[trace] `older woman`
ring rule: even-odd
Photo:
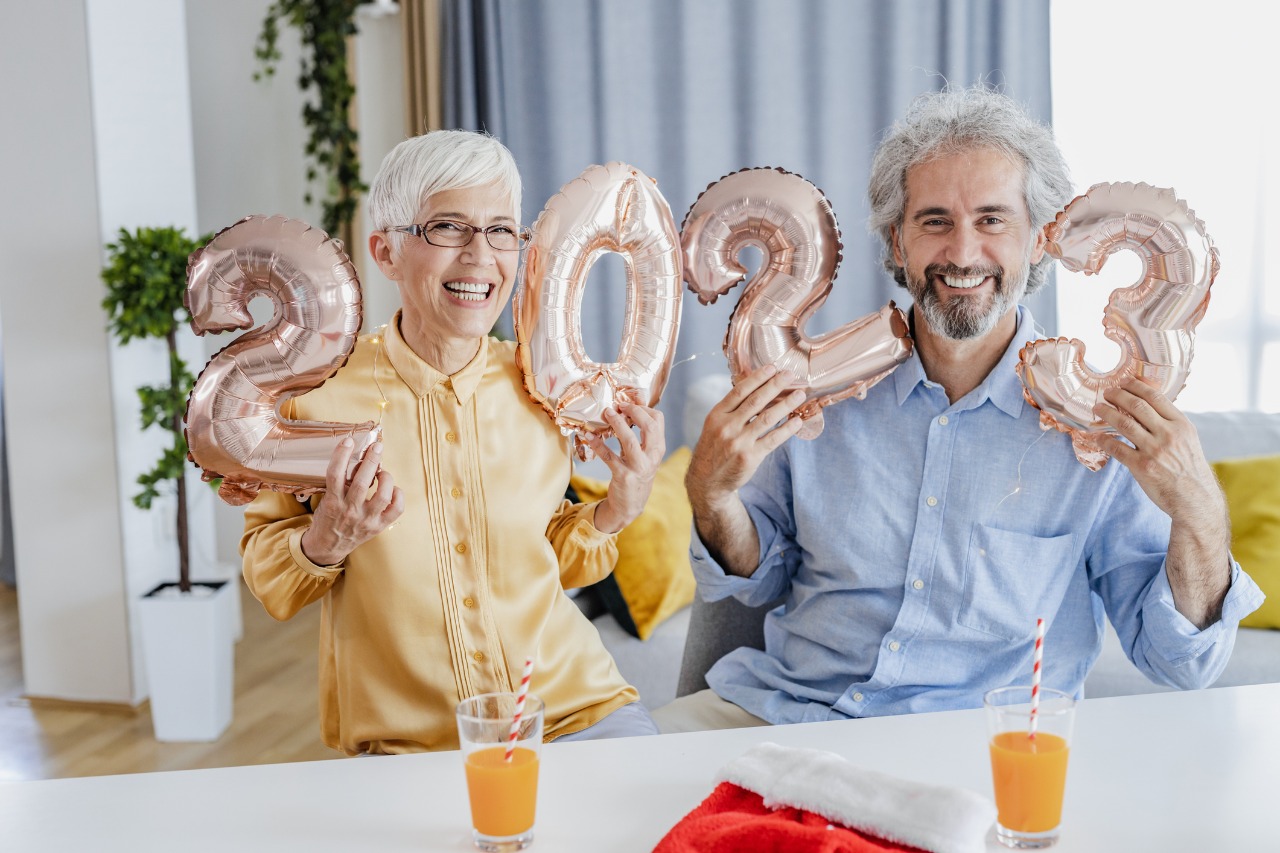
[[[665,449],[661,413],[634,405],[606,416],[618,437],[616,452],[596,437],[588,442],[611,470],[610,492],[600,502],[576,506],[563,499],[572,469],[569,442],[524,390],[512,344],[487,336],[512,292],[524,234],[518,222],[521,182],[511,153],[494,138],[464,131],[436,131],[401,142],[384,160],[369,194],[372,258],[400,290],[403,306],[384,331],[363,337],[347,363],[321,387],[289,402],[284,413],[294,419],[354,422],[380,419],[383,435],[346,481],[352,446],[346,441],[330,461],[326,493],[306,506],[288,495],[264,492],[247,509],[242,549],[246,583],[274,618],[287,619],[312,602],[321,601],[320,695],[322,739],[348,754],[406,752],[457,747],[454,706],[469,695],[516,688],[526,656],[537,659],[531,689],[544,701],[546,737],[564,739],[657,733],[635,690],[623,680],[594,628],[563,590],[592,583],[611,571],[616,557],[615,535],[642,510]]]

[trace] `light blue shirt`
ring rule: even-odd
[[[1200,631],[1176,610],[1164,566],[1170,523],[1118,461],[1092,473],[1075,459],[1068,436],[1039,428],[1039,411],[1025,401],[1015,367],[1022,344],[1037,337],[1029,311],[1021,306],[1015,339],[986,381],[953,405],[914,356],[871,390],[865,400],[847,399],[824,410],[826,428],[816,440],[791,439],[767,458],[741,494],[760,537],[760,566],[750,579],[725,574],[695,535],[691,555],[700,595],[709,601],[732,596],[755,606],[783,597],[785,602],[765,617],[766,651],[740,647],[708,670],[707,682],[719,696],[774,724],[977,707],[989,688],[1030,683],[1037,616],[1046,620],[1041,684],[1077,695],[1102,646],[1105,609],[1134,665],[1156,682],[1190,689],[1211,685],[1229,660],[1239,620],[1258,607],[1265,596],[1235,561],[1220,620]]]

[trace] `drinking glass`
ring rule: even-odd
[[[502,853],[524,849],[533,842],[539,765],[542,742],[544,705],[535,695],[527,695],[510,761],[506,757],[517,698],[516,693],[489,693],[466,699],[457,706],[456,716],[469,796],[475,847],[487,853]]]
[[[1052,846],[1059,837],[1067,768],[1076,701],[1073,697],[1058,690],[1041,688],[1034,734],[1031,729],[1031,686],[1012,686],[989,691],[984,698],[990,738],[989,742],[995,799],[998,813],[997,838],[1005,846],[1021,849],[1034,849]]]

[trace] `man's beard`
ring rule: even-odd
[[[1022,265],[1021,274],[1015,277],[1006,276],[1004,268],[997,266],[977,266],[961,268],[945,264],[934,264],[926,267],[923,280],[915,278],[906,270],[908,289],[928,325],[937,333],[951,340],[972,340],[983,336],[990,332],[1004,315],[1022,298],[1026,289],[1030,269],[1029,262]],[[944,283],[932,284],[944,275],[964,278],[979,277],[992,277],[995,281],[994,294],[989,308],[983,309],[984,297],[955,290],[945,304],[938,294],[938,288],[947,288]]]

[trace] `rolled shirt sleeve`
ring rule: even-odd
[[[1265,595],[1248,574],[1232,558],[1231,583],[1223,602],[1220,619],[1200,630],[1177,610],[1168,578],[1163,566],[1146,593],[1141,607],[1142,631],[1129,656],[1138,668],[1155,681],[1184,689],[1201,688],[1212,685],[1221,675],[1231,657],[1239,621],[1262,605]]]

